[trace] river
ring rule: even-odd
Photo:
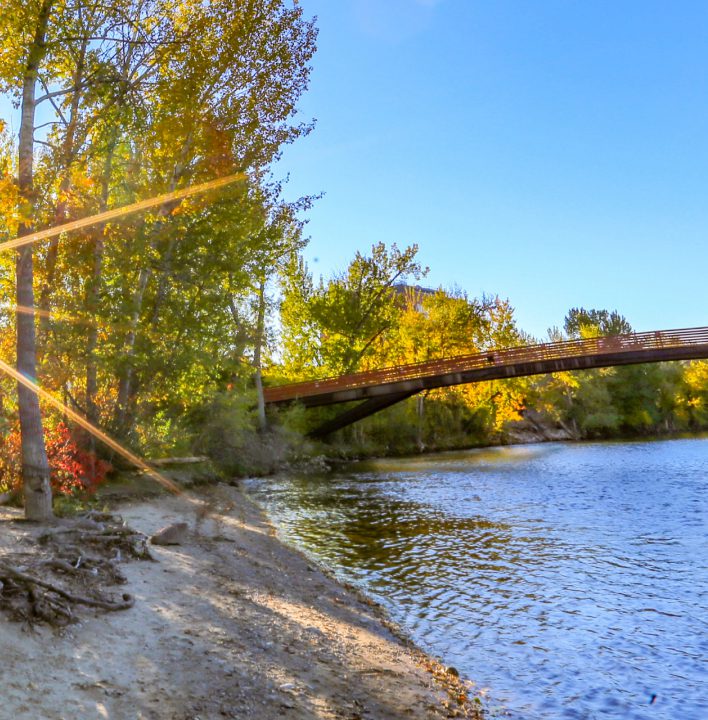
[[[420,646],[455,667],[482,690],[491,713],[526,720],[568,718],[705,720],[708,716],[708,569],[708,501],[708,438],[648,442],[526,445],[369,462],[329,475],[253,481],[248,490],[266,509],[283,536],[380,601]]]

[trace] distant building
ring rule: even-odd
[[[409,301],[414,309],[421,314],[424,310],[423,303],[425,296],[433,296],[439,291],[435,289],[423,287],[419,285],[412,286],[404,283],[393,285],[394,292],[400,297],[402,302]]]

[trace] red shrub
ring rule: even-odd
[[[99,486],[105,481],[107,473],[111,470],[111,464],[80,448],[72,436],[71,431],[62,421],[51,432],[45,433],[47,453],[50,466],[52,487],[54,491],[66,495],[87,494],[93,494]]]
[[[112,469],[110,464],[81,448],[75,440],[69,427],[60,421],[56,426],[44,429],[47,454],[51,472],[51,484],[54,493],[66,495],[91,495],[106,479],[107,473]],[[19,490],[21,481],[21,455],[19,430],[15,429],[6,435],[0,446],[0,486],[7,489],[13,488]]]

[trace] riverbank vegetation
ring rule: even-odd
[[[32,504],[27,513],[41,519],[51,512],[51,492],[91,492],[121,460],[73,422],[72,410],[143,457],[209,454],[226,474],[268,472],[281,465],[320,456],[349,457],[509,442],[531,431],[572,438],[612,437],[699,430],[708,426],[708,362],[679,363],[609,369],[482,383],[426,392],[316,444],[306,439],[307,431],[337,411],[291,407],[266,413],[261,386],[539,342],[518,326],[511,304],[500,295],[474,297],[461,288],[427,288],[415,246],[401,248],[373,237],[343,272],[327,278],[314,278],[303,259],[307,213],[315,196],[287,200],[283,184],[270,173],[285,146],[310,133],[314,124],[296,115],[298,102],[308,85],[318,31],[297,3],[261,0],[235,8],[226,0],[207,3],[119,0],[110,4],[11,1],[0,10],[0,92],[15,104],[15,116],[0,122],[0,236],[6,240],[220,178],[231,178],[230,185],[181,199],[164,199],[154,207],[0,253],[0,358],[64,402],[66,413],[45,405],[9,377],[0,378],[0,492],[17,493],[23,481]],[[630,324],[617,313],[574,308],[549,336],[553,340],[630,331]]]
[[[428,391],[336,433],[329,447],[331,452],[358,455],[401,453],[538,439],[593,439],[661,435],[704,430],[708,425],[708,361],[694,361],[615,367],[486,382]],[[471,298],[462,290],[430,289],[404,283],[402,278],[418,280],[423,270],[413,260],[415,247],[401,253],[394,247],[389,258],[380,244],[365,258],[358,255],[344,274],[314,286],[304,267],[298,267],[299,281],[286,286],[282,304],[283,356],[278,368],[291,381],[416,362],[529,344],[632,333],[632,325],[617,311],[570,308],[561,327],[550,328],[546,338],[533,338],[517,325],[511,305],[498,296]],[[341,409],[310,410],[313,427]]]
[[[266,300],[263,288],[284,256],[302,246],[301,217],[311,198],[284,201],[281,184],[269,171],[284,146],[309,133],[313,123],[295,118],[297,103],[308,84],[317,31],[298,5],[282,0],[261,0],[236,6],[226,1],[119,0],[108,4],[12,0],[0,8],[0,91],[16,112],[0,122],[0,238],[10,243],[0,255],[0,357],[31,382],[33,378],[68,407],[146,456],[185,451],[194,440],[189,418],[219,393],[240,392],[252,380],[251,360],[258,358]],[[40,520],[51,515],[50,481],[57,489],[56,462],[50,468],[45,443],[61,421],[72,430],[67,442],[98,453],[92,434],[77,431],[62,413],[41,405],[35,392],[4,376],[0,383],[1,458],[0,481],[6,490],[24,481],[27,515]],[[13,238],[162,196],[154,207],[13,249]],[[228,186],[176,200],[168,194],[217,179],[228,178]],[[88,487],[95,483],[95,471],[81,472]]]

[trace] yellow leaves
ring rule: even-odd
[[[13,178],[8,175],[0,175],[0,231],[10,237],[15,236],[21,223],[28,220],[29,214],[27,211],[26,203],[22,203],[17,186]]]
[[[0,7],[0,25],[3,31],[0,40],[0,91],[8,91],[16,93],[20,88],[19,79],[22,73],[25,50],[24,45],[29,38],[30,24],[34,18],[29,17],[28,8],[29,4],[20,0],[4,0]]]
[[[708,417],[708,361],[692,361],[685,367],[683,377],[686,388],[685,401],[685,405],[690,414],[699,420]]]
[[[97,184],[94,178],[89,176],[80,168],[74,166],[72,169],[72,184],[76,193],[87,192],[96,188]]]
[[[576,389],[580,387],[580,377],[578,374],[569,372],[557,372],[552,374],[552,378],[560,385],[570,389]]]
[[[708,388],[708,361],[693,361],[685,369],[684,377],[687,384],[693,391],[702,390],[705,392]]]
[[[403,298],[403,306],[399,314],[397,325],[397,336],[392,342],[391,361],[409,363],[476,352],[475,339],[480,335],[481,323],[473,304],[468,301],[466,297],[458,297],[441,290],[433,291],[417,288],[406,288]]]

